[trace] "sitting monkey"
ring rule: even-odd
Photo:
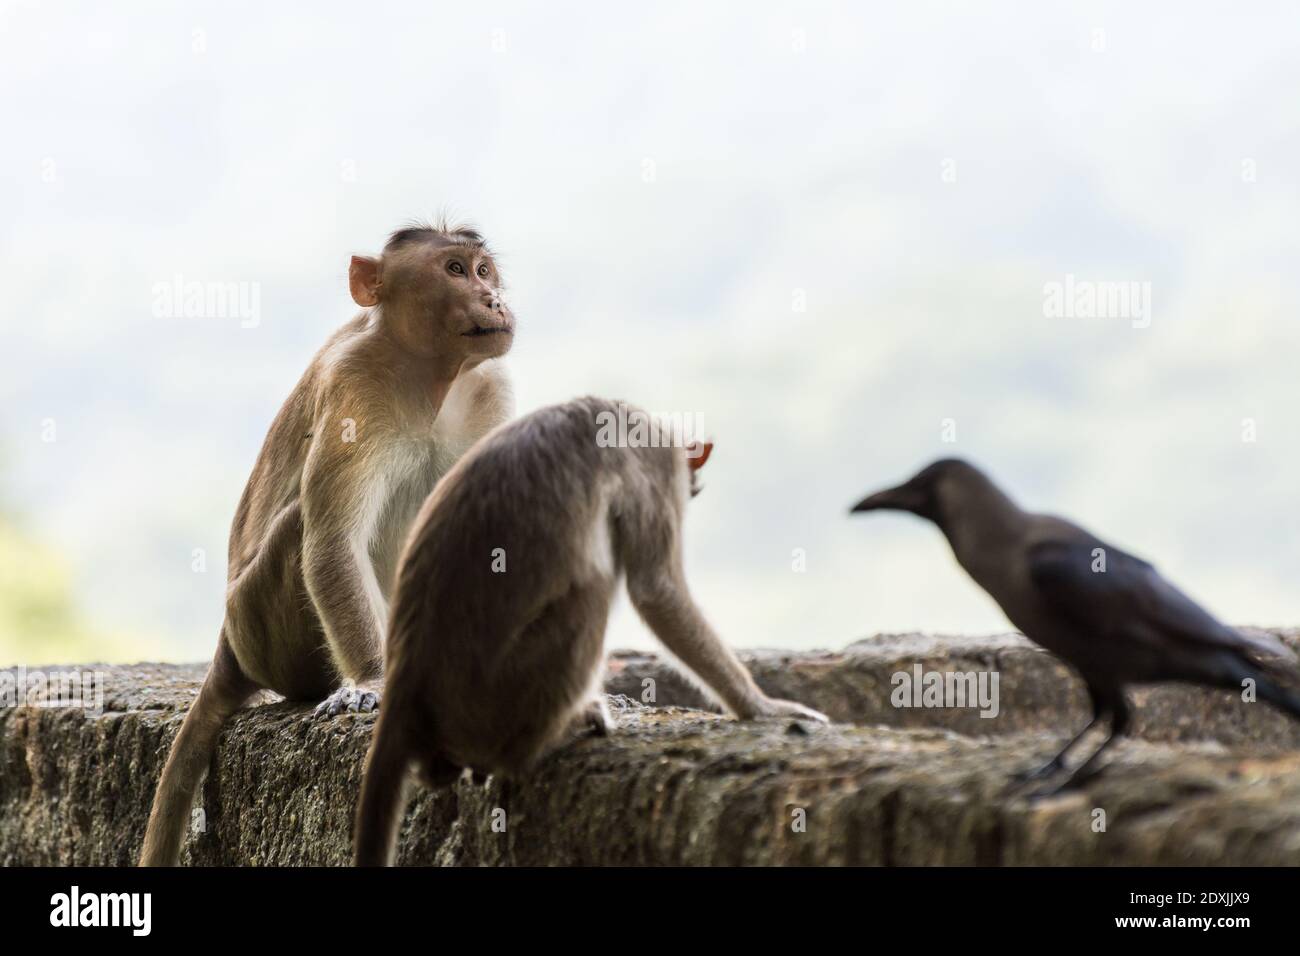
[[[644,447],[600,447],[601,422],[621,413],[616,402],[587,398],[544,409],[497,429],[472,448],[446,475],[423,504],[401,559],[388,635],[385,697],[368,757],[356,827],[356,862],[361,865],[387,864],[393,855],[408,770],[414,765],[430,787],[450,783],[464,768],[510,775],[526,770],[573,728],[609,729],[600,688],[605,628],[616,586],[625,575],[632,604],[666,647],[739,717],[790,716],[825,721],[826,717],[795,702],[768,698],[711,628],[689,594],[682,563],[682,521],[687,500],[697,492],[696,473],[709,457],[713,444],[671,447],[655,422]]]
[[[141,855],[143,866],[177,863],[193,798],[226,720],[261,687],[293,699],[322,702],[316,714],[326,719],[344,710],[374,710],[382,673],[387,604],[401,547],[428,492],[466,448],[514,413],[510,380],[498,359],[509,351],[514,335],[514,316],[502,300],[496,263],[480,235],[470,228],[443,224],[400,229],[389,238],[380,257],[352,256],[349,273],[351,296],[362,310],[320,349],[272,424],[236,512],[231,530],[225,614],[212,666],[172,745],[158,785]]]

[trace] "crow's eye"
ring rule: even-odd
[[[486,264],[484,263],[478,266],[477,273],[481,278],[487,278],[489,274],[489,270]]]
[[[464,266],[459,262],[454,260],[449,263],[448,268],[451,273],[458,275],[464,275],[465,271]]]

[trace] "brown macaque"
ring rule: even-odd
[[[390,622],[385,696],[366,766],[355,836],[357,864],[380,865],[391,861],[411,768],[430,787],[452,782],[463,769],[514,776],[526,770],[570,732],[611,728],[601,689],[604,637],[610,606],[621,578],[643,620],[676,658],[738,717],[787,716],[825,721],[826,717],[799,704],[767,697],[707,622],[689,593],[683,567],[682,528],[685,507],[713,444],[675,445],[655,422],[640,447],[610,447],[598,437],[613,415],[648,415],[608,401],[586,398],[541,410],[492,432],[452,468],[423,505],[401,561]]]
[[[155,797],[140,858],[143,865],[176,864],[196,788],[210,762],[223,722],[262,687],[293,700],[321,701],[316,717],[375,709],[383,673],[387,606],[401,547],[423,501],[439,479],[476,440],[514,413],[509,378],[498,359],[512,347],[515,320],[503,301],[497,268],[480,235],[470,228],[441,225],[404,227],[390,237],[379,257],[353,256],[348,276],[353,300],[365,310],[337,331],[319,351],[273,422],[235,514],[231,532],[225,617],[212,667],[171,748]]]

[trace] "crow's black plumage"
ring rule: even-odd
[[[1272,637],[1248,635],[1224,625],[1163,578],[1152,565],[1110,545],[1062,518],[1024,512],[975,467],[959,459],[945,459],[929,465],[906,483],[863,498],[851,511],[903,510],[928,518],[944,532],[960,565],[997,601],[1017,629],[1073,666],[1085,681],[1094,707],[1094,719],[1049,762],[1029,776],[1047,776],[1063,768],[1066,755],[1091,727],[1108,717],[1111,732],[1098,749],[1071,774],[1062,787],[1086,778],[1112,741],[1126,733],[1130,715],[1124,688],[1133,684],[1174,681],[1241,690],[1247,680],[1253,681],[1258,697],[1300,719],[1300,694],[1270,676],[1267,658],[1295,659],[1289,648]]]

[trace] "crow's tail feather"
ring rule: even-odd
[[[1259,678],[1256,682],[1256,689],[1259,698],[1279,709],[1287,713],[1295,719],[1300,720],[1300,692],[1292,688],[1275,683],[1265,678]]]

